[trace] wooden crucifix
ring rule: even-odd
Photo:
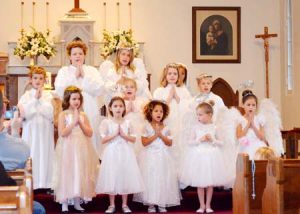
[[[85,11],[80,8],[80,1],[78,0],[74,0],[74,8],[68,12],[73,13],[85,13]]]
[[[265,57],[266,73],[266,97],[269,98],[269,69],[268,65],[269,61],[269,38],[273,37],[277,37],[277,34],[269,34],[268,31],[268,27],[264,27],[264,34],[256,35],[255,34],[255,38],[262,38],[264,41]]]

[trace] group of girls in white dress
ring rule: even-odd
[[[148,213],[159,212],[167,212],[167,207],[180,205],[181,195],[180,188],[188,186],[197,187],[200,206],[196,213],[212,213],[211,202],[214,186],[229,186],[235,173],[227,168],[235,169],[235,158],[227,158],[228,155],[237,155],[234,151],[248,153],[252,159],[257,149],[268,145],[264,128],[268,119],[256,115],[258,100],[251,91],[244,91],[242,101],[245,115],[225,122],[226,124],[235,123],[232,136],[223,140],[224,133],[218,126],[221,116],[234,114],[226,108],[222,99],[211,91],[213,81],[211,76],[206,74],[199,75],[197,80],[200,93],[193,98],[186,86],[187,69],[183,64],[175,63],[167,64],[162,72],[161,87],[154,90],[153,99],[148,86],[146,69],[140,59],[134,59],[133,49],[129,47],[121,47],[117,50],[115,63],[105,61],[100,68],[101,73],[93,67],[84,64],[87,47],[80,41],[72,41],[66,49],[70,59],[70,65],[60,69],[55,80],[55,92],[43,90],[46,74],[42,67],[32,67],[29,74],[32,88],[23,95],[19,102],[20,116],[23,120],[23,138],[29,143],[33,160],[34,189],[43,188],[53,188],[56,201],[62,204],[62,212],[68,213],[68,205],[73,203],[75,210],[84,212],[80,200],[89,201],[97,194],[109,194],[109,206],[105,212],[112,213],[116,212],[115,199],[116,195],[122,195],[122,212],[131,213],[128,203],[128,194],[134,194],[133,200],[148,205]],[[53,134],[55,117],[58,108],[52,99],[55,94],[62,100],[62,110],[58,117],[58,139],[55,147]],[[106,118],[100,118],[100,105],[103,100],[107,111]],[[278,143],[270,145],[279,156],[282,152],[282,144]],[[228,142],[229,138],[236,142]]]

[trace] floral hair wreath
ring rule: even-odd
[[[254,95],[252,91],[249,90],[249,91],[244,94],[243,97],[245,97],[249,96]]]
[[[212,75],[209,75],[205,73],[201,74],[196,78],[199,80],[206,78],[212,78]]]

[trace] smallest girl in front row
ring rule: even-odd
[[[62,203],[62,213],[68,213],[68,204],[71,199],[74,203],[74,208],[80,212],[84,212],[84,210],[80,205],[80,198],[86,201],[90,201],[95,195],[95,189],[97,172],[99,163],[97,155],[92,144],[91,137],[93,133],[86,114],[80,111],[83,103],[83,97],[80,89],[74,86],[69,86],[64,91],[62,107],[64,111],[59,114],[58,125],[59,138],[56,147],[56,161],[54,165],[54,188],[53,186],[56,201]]]
[[[167,212],[166,207],[180,205],[180,192],[173,158],[171,155],[170,148],[172,145],[172,137],[169,128],[163,124],[164,121],[169,113],[169,106],[163,102],[157,100],[153,100],[145,106],[144,111],[145,118],[150,123],[146,123],[144,129],[142,137],[142,144],[144,145],[144,149],[141,153],[140,166],[145,185],[145,191],[141,193],[134,195],[134,200],[145,204],[149,206],[148,211],[150,213],[155,213],[156,211],[155,205],[158,205],[159,212]]]
[[[200,208],[195,212],[200,213],[211,213],[215,212],[211,208],[211,201],[213,193],[213,186],[223,186],[229,182],[229,176],[225,168],[221,148],[222,142],[216,139],[216,128],[212,121],[213,112],[213,108],[211,104],[204,102],[197,106],[196,110],[198,122],[196,123],[192,129],[190,138],[188,142],[189,144],[183,157],[180,171],[179,180],[183,185],[188,186],[197,187],[197,191],[200,204]],[[206,203],[205,200],[205,188],[206,190]]]
[[[123,119],[126,113],[125,101],[120,97],[113,97],[108,106],[109,114],[112,116],[102,121],[100,127],[100,132],[103,144],[107,144],[103,151],[101,168],[98,179],[98,183],[96,189],[96,193],[109,194],[109,200],[110,204],[105,213],[115,213],[115,195],[122,195],[122,209],[123,213],[132,213],[127,204],[127,198],[129,194],[142,192],[144,190],[142,178],[139,169],[134,151],[133,144],[136,140],[130,120]]]

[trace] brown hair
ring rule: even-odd
[[[30,78],[32,78],[34,74],[42,74],[45,80],[46,76],[46,71],[43,67],[35,66],[30,66],[29,68],[29,72],[28,74]]]
[[[84,55],[86,55],[87,51],[87,47],[86,44],[79,40],[75,40],[75,41],[70,42],[67,46],[66,48],[68,56],[72,55],[71,54],[71,50],[74,48],[79,48],[83,50]]]
[[[254,159],[257,160],[268,160],[275,157],[275,153],[274,153],[273,149],[272,149],[269,147],[262,147],[258,149],[257,150],[255,153]]]
[[[128,64],[129,69],[133,71],[133,72],[135,71],[135,67],[133,63],[134,57],[134,53],[132,48],[127,47],[123,46],[125,47],[121,47],[117,49],[115,61],[115,69],[118,74],[122,72],[120,70],[121,66],[120,59],[119,60],[121,52],[121,51],[125,50],[130,52],[130,57],[129,66]]]
[[[156,105],[162,106],[163,112],[162,122],[166,119],[169,114],[170,110],[169,111],[169,106],[165,103],[161,101],[157,100],[154,100],[150,101],[144,108],[144,112],[143,110],[145,118],[145,119],[150,122],[152,122],[152,113]]]
[[[109,106],[109,113],[112,117],[113,116],[113,112],[110,110],[112,106],[115,101],[121,101],[123,103],[124,107],[124,112],[122,113],[122,117],[124,117],[126,113],[126,105],[124,99],[118,96],[114,96],[116,97],[113,97],[109,103],[108,108]]]
[[[83,97],[81,91],[78,87],[74,86],[69,86],[65,89],[63,97],[62,108],[63,110],[67,110],[69,108],[70,104],[70,98],[72,94],[77,93],[80,95],[80,107],[82,106],[83,102]]]
[[[242,97],[242,102],[243,104],[248,100],[251,98],[254,98],[257,105],[258,101],[256,95],[255,96],[251,90],[245,90],[244,92],[243,90]]]
[[[214,101],[213,100],[209,100],[211,101],[200,103],[196,108],[196,110],[200,108],[203,109],[206,114],[213,114],[214,111],[213,110]]]
[[[185,73],[185,76],[182,83],[185,84],[186,84],[187,78],[187,68],[184,64],[180,63],[178,63],[178,69],[183,69]],[[179,74],[180,76],[180,71]]]
[[[177,87],[182,86],[183,82],[182,83],[179,77],[179,72],[178,65],[175,63],[170,63],[166,65],[162,72],[162,74],[160,84],[162,87],[166,87],[168,85],[167,78],[166,80],[167,73],[169,68],[173,68],[177,70],[178,78],[176,84]]]

